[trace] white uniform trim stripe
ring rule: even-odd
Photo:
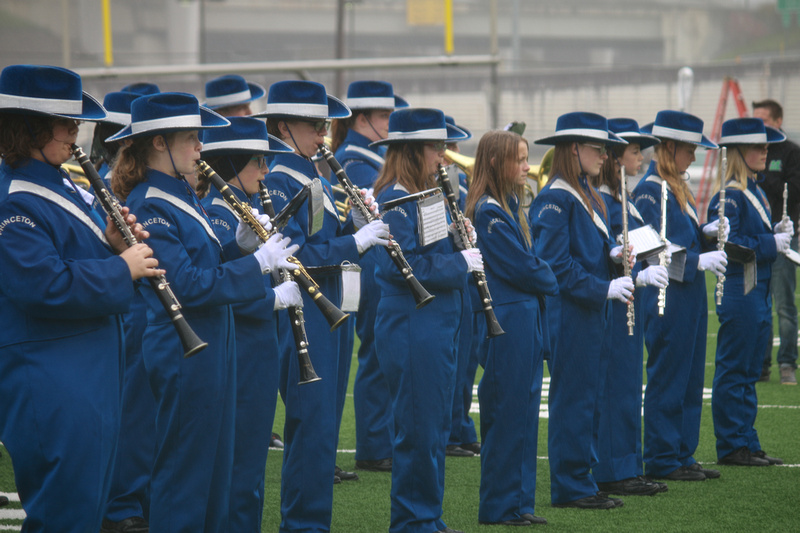
[[[214,232],[204,217],[199,214],[194,208],[183,200],[169,193],[151,186],[146,193],[146,198],[152,198],[161,199],[168,202],[188,215],[196,220],[204,229],[211,239],[221,246],[219,241]]]
[[[345,149],[346,153],[348,151],[358,153],[367,157],[371,159],[381,165],[385,164],[384,158],[377,154],[365,148],[354,145],[348,145]]]
[[[9,194],[18,193],[29,193],[45,199],[57,205],[70,214],[90,229],[105,245],[110,246],[102,230],[89,215],[67,199],[52,190],[37,184],[32,183],[22,180],[13,180],[9,186]]]
[[[304,186],[311,183],[311,179],[299,172],[283,165],[277,165],[271,169],[271,172],[281,172],[286,174],[299,183]],[[336,210],[327,194],[323,193],[324,208],[327,211],[338,219],[338,213]]]
[[[0,94],[0,107],[9,108],[15,108],[61,114],[69,114],[76,115],[83,113],[83,100],[69,100],[29,97],[5,94]]]
[[[202,127],[201,116],[198,114],[169,117],[135,122],[131,123],[131,133],[136,134],[143,133],[149,131],[159,130],[165,128],[175,129],[188,128],[198,128]]]
[[[490,197],[489,197],[486,202],[486,203],[494,205],[502,208],[501,204],[494,198]]]
[[[417,140],[415,139],[426,140],[430,139],[437,140],[443,140],[447,139],[447,132],[446,128],[435,128],[437,129],[418,130],[410,132],[406,132],[398,131],[394,132],[390,131],[387,138],[389,140]]]
[[[593,210],[589,211],[586,207],[583,200],[575,189],[562,179],[556,181],[551,185],[551,189],[563,190],[574,196],[578,201],[580,205],[584,207],[590,215],[595,225],[605,236],[607,239],[609,236],[609,232],[607,227],[600,216]]]
[[[237,216],[238,221],[238,217],[236,212],[224,199],[215,197],[212,201],[212,205],[215,206],[219,206],[223,207],[234,215]]]
[[[748,189],[744,189],[743,192],[745,196],[748,200],[754,207],[757,211],[766,227],[771,230],[772,227],[770,219],[761,203],[760,203],[755,195]]]
[[[654,125],[652,129],[652,135],[658,137],[664,137],[675,140],[693,143],[700,143],[702,140],[702,132],[698,133],[675,129],[657,125]]]
[[[212,97],[208,97],[205,103],[206,106],[223,106],[228,104],[232,104],[245,101],[250,99],[252,95],[248,87],[248,89],[237,93]]]
[[[638,211],[630,201],[628,201],[628,214],[634,218],[641,223],[643,223],[643,219]],[[612,194],[609,186],[604,184],[598,187],[598,191],[612,196]],[[619,194],[616,198],[617,201],[621,201]]]

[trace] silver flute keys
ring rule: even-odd
[[[666,267],[667,265],[667,252],[666,247],[667,241],[666,236],[667,214],[667,208],[668,190],[666,180],[662,178],[661,189],[661,211],[660,238],[665,247],[659,254],[659,265]],[[666,287],[664,287],[659,289],[658,298],[658,315],[663,316],[665,311],[666,303]]]
[[[621,180],[620,187],[622,214],[622,258],[624,274],[626,276],[631,277],[631,271],[629,247],[628,224],[627,192],[626,188],[627,184],[626,174],[624,165],[620,163]],[[633,299],[627,302],[627,316],[628,336],[634,336],[635,312]]]
[[[725,246],[724,220],[725,216],[726,191],[725,184],[727,168],[727,147],[721,147],[720,174],[720,190],[719,195],[718,218],[717,250],[723,251]],[[724,291],[725,275],[720,273],[717,277],[716,288],[716,304],[721,305]]]

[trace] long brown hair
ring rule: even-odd
[[[655,146],[655,155],[657,162],[657,168],[658,174],[661,178],[666,180],[682,211],[686,213],[687,207],[687,202],[695,207],[695,200],[690,191],[687,182],[683,179],[682,175],[678,173],[674,157],[674,151],[682,144],[680,141],[666,140]]]
[[[376,196],[395,181],[407,189],[409,193],[416,193],[435,186],[435,178],[425,175],[424,160],[424,142],[403,142],[389,145],[387,151],[384,164],[374,185],[374,195]]]
[[[609,148],[609,158],[604,162],[599,174],[591,179],[593,185],[597,188],[603,185],[608,186],[614,199],[620,197],[621,183],[621,176],[620,167],[622,164],[619,160],[624,154],[627,145],[615,145]]]
[[[330,147],[331,151],[335,153],[343,143],[349,130],[354,124],[359,114],[363,114],[363,111],[353,111],[352,115],[347,118],[333,120],[332,123],[330,133],[331,140]]]
[[[31,152],[41,149],[53,139],[53,130],[59,117],[10,113],[0,113],[0,157],[12,168],[18,168],[23,162],[31,157]]]
[[[519,146],[521,141],[528,145],[526,140],[516,133],[502,130],[492,130],[482,136],[477,147],[472,182],[469,189],[466,201],[465,217],[472,219],[474,216],[476,204],[484,195],[488,195],[495,199],[508,214],[514,215],[508,204],[508,197],[514,193],[518,199],[522,197],[523,185],[518,184],[519,164]],[[527,219],[524,215],[520,202],[517,207],[517,215],[522,232],[529,247],[531,240]]]
[[[572,149],[578,143],[572,142],[563,142],[555,145],[552,165],[550,175],[554,177],[558,176],[571,186],[577,192],[587,209],[590,213],[594,211],[593,201],[604,217],[606,216],[605,204],[594,187],[590,187],[589,191],[590,196],[585,193],[584,189],[580,186],[579,179],[582,172],[577,155],[573,154]]]

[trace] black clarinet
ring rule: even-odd
[[[169,284],[164,275],[147,278],[159,300],[162,304],[178,334],[184,350],[184,358],[193,356],[207,347],[207,343],[201,340],[192,329],[181,312],[181,305],[170,288]],[[125,221],[120,209],[120,204],[116,197],[108,190],[91,161],[78,145],[72,144],[73,157],[78,161],[91,185],[100,204],[122,235],[124,240],[129,247],[139,243],[130,228]]]
[[[417,309],[423,307],[432,301],[434,297],[422,285],[414,275],[411,267],[404,256],[402,250],[397,242],[390,239],[389,244],[385,249],[399,271],[403,276],[415,300]],[[381,218],[371,212],[364,202],[359,191],[353,184],[342,167],[328,147],[323,144],[318,148],[349,198],[352,206],[359,211],[368,223]]]
[[[307,337],[302,306],[291,306],[287,308],[298,356],[300,380],[298,384],[304,384],[321,380],[321,379],[316,373],[311,362],[308,350],[309,343]],[[261,180],[259,183],[259,198],[263,210],[272,220],[275,216],[274,208],[267,188]],[[288,281],[292,279],[291,273],[284,269],[282,269],[279,274],[273,272],[273,278],[277,281]]]
[[[245,223],[252,229],[262,242],[266,242],[277,230],[267,231],[253,215],[249,207],[238,200],[225,181],[204,161],[200,160],[196,162],[198,170],[213,186],[219,190],[223,198],[239,217]],[[330,331],[333,331],[343,324],[350,315],[343,312],[326,298],[319,289],[319,285],[310,276],[298,259],[294,257],[288,257],[288,261],[296,265],[291,274],[300,287],[307,292],[324,316],[330,326]]]
[[[439,163],[437,180],[447,199],[450,212],[456,228],[460,236],[464,249],[471,249],[475,248],[475,244],[472,240],[467,229],[464,216],[461,211],[445,169]],[[483,310],[487,325],[488,338],[499,336],[505,333],[498,322],[492,306],[492,300],[486,280],[485,273],[481,271],[473,271],[472,274],[483,306]]]

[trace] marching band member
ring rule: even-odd
[[[183,314],[195,330],[201,332],[208,346],[199,356],[181,358],[182,348],[166,314],[150,285],[140,287],[147,303],[148,323],[143,340],[144,360],[157,405],[156,432],[157,447],[151,482],[150,531],[227,532],[231,473],[233,464],[236,352],[231,304],[266,298],[267,293],[262,273],[292,266],[286,259],[297,247],[285,248],[287,240],[276,236],[262,246],[254,232],[244,224],[237,227],[235,240],[222,244],[216,236],[207,215],[185,176],[194,173],[201,148],[197,130],[228,126],[228,120],[198,104],[196,97],[182,93],[161,93],[138,98],[132,103],[131,124],[108,140],[127,140],[112,168],[114,193],[142,218],[151,235],[149,242],[168,269],[173,292],[183,305]],[[197,460],[202,456],[204,463],[198,468]]]
[[[101,120],[107,115],[100,104],[83,90],[79,75],[59,67],[16,65],[4,68],[0,77],[0,220],[0,309],[3,325],[0,342],[0,436],[13,461],[16,486],[26,516],[22,529],[28,531],[86,532],[100,529],[109,488],[119,428],[121,385],[124,350],[122,315],[130,308],[134,295],[133,279],[164,274],[148,245],[141,243],[128,248],[118,230],[92,201],[93,197],[75,185],[60,166],[72,157],[72,145],[77,137],[79,120]],[[131,214],[126,219],[138,240],[149,237]]]
[[[730,224],[729,241],[754,251],[757,277],[755,287],[745,294],[744,265],[733,261],[725,274],[723,297],[717,309],[720,325],[718,333],[712,399],[712,408],[718,463],[723,465],[764,466],[784,463],[781,459],[769,456],[763,451],[754,425],[757,413],[756,383],[761,375],[764,347],[772,342],[771,302],[769,290],[772,264],[779,254],[787,250],[794,232],[793,222],[788,216],[772,228],[769,202],[758,184],[760,171],[765,170],[768,144],[785,141],[786,136],[777,129],[766,127],[760,118],[738,118],[723,122],[719,146],[727,146],[727,170],[724,178],[726,193],[724,213]],[[718,192],[709,203],[708,220],[717,220],[720,199]]]
[[[643,479],[641,441],[642,373],[643,363],[643,310],[641,305],[634,305],[634,335],[629,335],[628,319],[629,305],[619,301],[611,301],[612,313],[611,342],[615,355],[610,358],[599,417],[597,452],[598,461],[591,471],[601,492],[617,495],[650,495],[668,490],[665,484]],[[626,177],[639,174],[643,159],[642,150],[658,144],[658,138],[641,133],[637,121],[625,118],[608,119],[608,129],[629,143],[611,147],[611,156],[604,163],[600,173],[593,181],[605,203],[612,236],[619,236],[623,233],[622,187],[626,187],[628,226],[631,231],[644,225],[641,216],[629,200],[626,185],[621,182],[621,171],[624,167]],[[646,267],[642,265],[634,268],[636,287],[651,285],[659,288],[667,285],[668,277],[666,267],[655,264]]]
[[[286,407],[285,444],[281,491],[281,531],[328,531],[331,523],[333,482],[345,475],[357,479],[357,474],[336,469],[336,449],[352,353],[351,334],[346,326],[331,332],[327,320],[304,294],[304,311],[307,335],[316,370],[323,379],[298,387],[299,373],[294,341],[289,327],[280,327],[285,315],[279,315],[279,336],[281,364],[280,391]],[[276,211],[280,210],[303,186],[319,176],[312,159],[323,142],[331,119],[348,117],[351,111],[339,100],[326,94],[324,86],[312,81],[282,81],[270,86],[265,113],[269,132],[293,148],[293,152],[274,155],[266,182]],[[340,222],[327,179],[322,181],[324,188],[324,221],[321,229],[310,236],[305,217],[294,217],[285,228],[286,234],[301,246],[296,257],[307,267],[327,267],[310,271],[324,295],[334,302],[341,302],[342,292],[341,264],[346,261],[356,262],[363,253],[376,244],[388,244],[388,226],[377,219],[355,231],[352,218],[344,226]]]
[[[702,252],[712,247],[709,236],[717,236],[717,223],[699,226],[694,198],[682,176],[694,160],[697,146],[716,149],[717,145],[703,135],[703,120],[687,113],[667,110],[659,112],[654,123],[642,127],[642,131],[662,140],[655,148],[655,157],[645,175],[633,191],[634,204],[645,222],[656,228],[661,228],[661,180],[667,181],[666,220],[666,237],[668,241],[687,249],[682,279],[671,279],[667,288],[663,317],[658,315],[658,288],[644,288],[637,304],[644,308],[645,345],[648,351],[647,380],[644,403],[644,433],[643,454],[646,476],[681,481],[697,481],[719,477],[719,471],[701,468],[693,457],[699,438],[705,358],[708,309],[704,271],[724,273],[727,260],[725,253],[716,251]]]
[[[419,310],[402,276],[386,254],[377,254],[376,279],[381,291],[375,327],[379,363],[389,385],[394,421],[390,533],[415,533],[454,532],[441,520],[444,486],[445,450],[449,434],[456,366],[456,353],[464,276],[459,274],[483,269],[480,252],[476,249],[456,253],[453,241],[447,235],[425,246],[420,243],[422,228],[418,227],[416,202],[406,202],[386,212],[384,218],[417,278],[436,298]],[[441,162],[446,140],[465,136],[462,132],[446,124],[443,113],[435,109],[401,109],[390,116],[388,138],[375,144],[387,145],[386,162],[374,187],[380,204],[434,187],[437,167]]]
[[[268,298],[233,305],[237,359],[236,364],[236,406],[234,455],[230,497],[229,531],[260,531],[264,504],[265,469],[277,401],[279,369],[277,328],[274,311],[302,304],[299,286],[293,281],[282,283],[273,289],[270,275],[265,277]],[[289,147],[274,137],[268,138],[265,122],[254,118],[230,117],[231,126],[204,130],[202,157],[229,185],[232,192],[245,206],[250,204],[249,198],[258,194],[260,182],[268,171],[265,155],[292,151]],[[197,189],[215,232],[223,246],[234,240],[239,219],[218,190],[201,177]]]
[[[265,87],[253,82],[248,82],[242,77],[238,75],[224,75],[209,81],[205,85],[205,101],[202,105],[225,117],[248,116],[253,114],[251,103],[264,97],[266,93]]]
[[[392,417],[388,386],[379,366],[375,347],[374,326],[379,293],[374,277],[375,255],[382,252],[370,250],[359,259],[361,269],[361,295],[356,320],[355,329],[360,341],[358,352],[358,367],[353,387],[356,433],[356,469],[372,471],[391,471]],[[360,188],[372,188],[381,168],[384,164],[385,146],[370,146],[370,143],[385,139],[388,133],[389,116],[394,109],[408,107],[408,103],[402,98],[394,94],[392,84],[381,81],[356,81],[349,84],[346,103],[353,113],[350,117],[333,121],[331,149],[353,183]]]
[[[531,241],[530,231],[519,200],[528,172],[528,142],[514,132],[491,131],[482,137],[477,148],[473,180],[467,200],[466,216],[475,221],[479,249],[486,260],[486,279],[492,289],[493,308],[506,333],[488,340],[488,348],[480,362],[485,369],[479,387],[482,450],[479,522],[513,525],[547,524],[545,519],[534,515],[539,417],[545,347],[544,294],[555,296],[558,292],[557,280],[550,267],[538,257]]]
[[[591,472],[595,459],[594,435],[610,351],[609,325],[611,320],[609,298],[626,302],[631,299],[634,286],[630,277],[624,276],[614,279],[611,262],[621,258],[621,247],[615,247],[607,223],[605,206],[599,194],[587,179],[597,176],[606,157],[607,145],[625,144],[624,140],[609,132],[606,119],[593,113],[573,112],[558,117],[555,135],[537,140],[537,144],[555,145],[551,179],[536,198],[529,212],[530,225],[537,255],[548,263],[558,279],[559,295],[546,300],[551,339],[548,447],[550,458],[552,504],[556,507],[574,507],[588,509],[606,509],[621,506],[623,501],[601,495]],[[580,324],[581,334],[575,335],[575,324]]]

